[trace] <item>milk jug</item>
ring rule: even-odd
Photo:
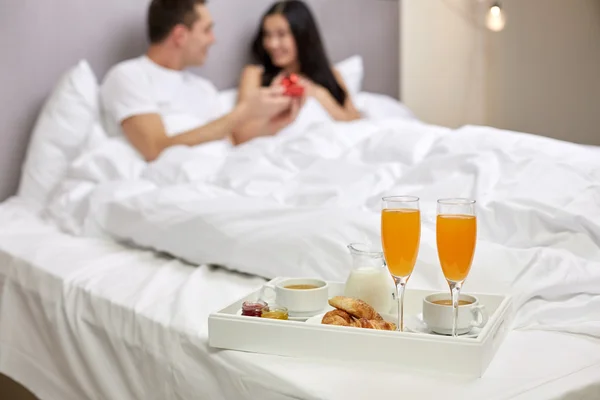
[[[395,292],[393,280],[385,264],[383,252],[372,249],[367,245],[361,244],[350,244],[348,248],[352,257],[352,264],[350,272],[345,285],[344,296],[361,299],[370,305],[379,313],[391,313],[394,302]]]

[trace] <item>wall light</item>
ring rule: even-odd
[[[487,28],[494,32],[498,32],[503,30],[506,23],[506,16],[499,2],[495,2],[488,11],[486,15],[486,24]]]

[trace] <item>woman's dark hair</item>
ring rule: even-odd
[[[255,61],[262,65],[264,69],[262,83],[264,87],[268,85],[282,69],[274,65],[268,53],[263,45],[264,27],[265,18],[272,15],[280,14],[288,21],[292,34],[295,40],[300,68],[300,73],[328,90],[340,105],[344,106],[347,95],[336,79],[331,68],[316,22],[309,8],[302,0],[285,0],[277,2],[270,7],[261,20],[260,28],[252,46],[252,50]]]

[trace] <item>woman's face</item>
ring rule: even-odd
[[[280,14],[276,14],[265,17],[263,31],[263,45],[266,51],[269,55],[274,65],[280,68],[285,68],[294,65],[297,61],[297,50],[295,40],[288,22],[286,18]]]

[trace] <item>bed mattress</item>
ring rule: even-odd
[[[401,398],[570,399],[600,399],[600,340],[581,335],[532,330],[510,332],[482,379],[466,380],[452,376],[429,376],[386,365],[290,358],[210,349],[207,343],[207,318],[209,314],[261,285],[262,279],[206,266],[197,267],[148,251],[134,249],[100,239],[78,238],[61,233],[35,216],[20,199],[14,198],[0,205],[0,371],[23,384],[41,399],[79,400],[84,399],[354,399],[396,397]]]

